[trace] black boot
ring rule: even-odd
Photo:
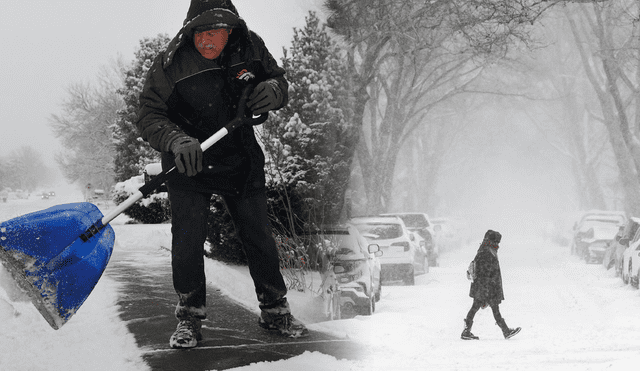
[[[480,338],[471,333],[471,328],[473,324],[473,321],[465,319],[464,321],[465,323],[465,327],[461,335],[461,339],[466,340],[477,340]]]
[[[509,328],[503,318],[499,319],[496,323],[501,329],[506,340],[518,334],[521,330],[520,326],[514,329]]]

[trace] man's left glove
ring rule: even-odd
[[[258,84],[248,98],[247,105],[254,115],[260,115],[276,108],[279,107],[282,102],[282,94],[276,82],[272,80],[268,80]]]

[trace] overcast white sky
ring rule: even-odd
[[[126,61],[132,60],[134,51],[141,38],[167,32],[171,37],[180,29],[191,0],[114,0],[102,1],[70,0],[66,1],[46,0],[20,1],[0,0],[0,33],[3,39],[0,55],[0,156],[5,156],[21,146],[30,145],[44,154],[46,161],[53,163],[52,153],[61,149],[49,129],[48,120],[51,115],[60,112],[60,104],[65,96],[65,89],[70,83],[90,81],[95,77],[100,68],[119,55]],[[232,0],[236,7],[251,29],[261,35],[274,57],[279,61],[282,55],[282,47],[290,48],[294,28],[304,27],[304,19],[309,10],[321,11],[322,0]]]

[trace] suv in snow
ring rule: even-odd
[[[314,250],[320,251],[331,261],[337,284],[340,290],[340,311],[346,315],[354,315],[358,314],[371,315],[375,310],[375,303],[381,299],[381,265],[378,257],[383,255],[378,245],[368,243],[355,226],[350,224],[336,226],[326,226],[315,232],[305,235],[306,244]]]
[[[439,250],[439,245],[437,242],[436,233],[434,229],[434,225],[430,220],[428,214],[415,212],[399,212],[393,213],[380,214],[383,216],[396,216],[401,218],[409,231],[417,233],[424,241],[424,248],[425,248],[429,266],[438,266]]]
[[[392,281],[401,280],[407,285],[414,285],[416,281],[414,277],[416,270],[424,269],[428,269],[428,263],[425,257],[419,253],[419,246],[413,233],[408,230],[403,221],[399,217],[391,216],[374,216],[370,217],[356,217],[349,220],[354,224],[363,236],[371,243],[378,244],[384,255],[380,258],[382,270],[381,273],[382,281]],[[422,261],[418,260],[423,256]]]

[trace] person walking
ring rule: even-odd
[[[206,285],[204,269],[204,244],[207,234],[207,218],[213,193],[222,196],[243,246],[261,310],[257,323],[262,327],[288,337],[301,337],[309,334],[306,326],[292,315],[286,297],[287,289],[280,270],[277,249],[268,220],[265,187],[264,156],[251,126],[245,125],[228,134],[203,154],[199,144],[232,120],[243,89],[250,83],[255,86],[247,101],[247,107],[253,115],[261,115],[284,106],[288,100],[285,72],[273,58],[260,37],[249,29],[230,0],[192,0],[182,28],[150,66],[142,92],[136,125],[145,141],[162,155],[162,169],[177,168],[166,181],[171,209],[172,251],[171,255],[173,284],[179,299],[174,313],[179,323],[169,342],[172,348],[192,348],[201,340],[201,320],[206,318]]]
[[[480,338],[474,335],[471,331],[475,314],[481,308],[491,307],[496,324],[500,327],[505,338],[508,339],[514,336],[521,331],[520,327],[513,329],[509,328],[501,314],[499,309],[499,305],[504,298],[501,273],[498,257],[499,244],[502,236],[498,231],[488,230],[485,235],[483,240],[472,263],[473,271],[468,273],[472,281],[469,296],[474,299],[472,306],[464,320],[465,326],[460,339],[469,340],[476,340]]]

